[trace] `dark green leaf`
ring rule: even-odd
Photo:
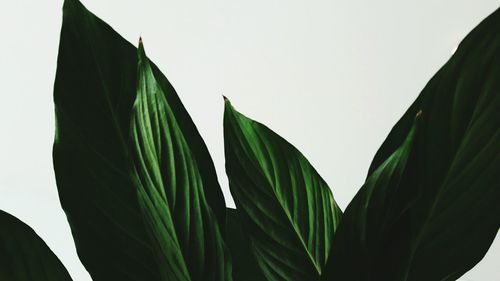
[[[233,270],[233,279],[236,281],[247,281],[266,280],[262,273],[253,254],[249,238],[247,233],[243,228],[238,210],[228,208],[226,212],[227,217],[226,224],[227,230],[226,237],[226,241],[232,257]]]
[[[347,216],[373,204],[372,199],[354,200],[347,209],[332,249],[332,257],[325,280],[362,280],[433,281],[456,280],[483,258],[492,242],[500,226],[500,108],[500,10],[497,10],[472,31],[462,42],[456,52],[431,80],[411,107],[396,125],[376,155],[369,172],[369,179],[402,142],[410,129],[413,118],[419,109],[424,112],[414,150],[397,188],[386,189],[382,186],[378,192],[385,198],[380,206],[367,210],[370,214],[362,223],[354,216]],[[358,224],[371,225],[373,235],[364,241],[347,237],[341,230],[351,229]],[[363,278],[353,279],[353,274]]]
[[[57,127],[53,153],[54,165],[61,203],[68,217],[80,258],[94,280],[160,280],[160,271],[155,260],[154,246],[145,229],[142,215],[137,199],[137,193],[130,174],[130,115],[136,95],[137,71],[137,50],[110,27],[87,10],[76,0],[65,0],[63,12],[63,21],[54,93]],[[203,181],[207,200],[222,225],[225,219],[225,204],[216,176],[212,161],[204,144],[192,121],[169,82],[153,64],[153,72],[173,112],[195,158]]]
[[[395,262],[389,259],[370,261],[372,252],[385,252],[387,248],[401,246],[401,241],[405,242],[406,236],[394,236],[389,239],[389,245],[380,243],[381,237],[386,227],[390,227],[391,223],[399,220],[400,213],[394,211],[404,207],[393,201],[395,196],[403,196],[405,191],[400,188],[401,179],[410,168],[407,163],[411,153],[421,113],[419,113],[414,125],[403,142],[370,176],[351,202],[344,215],[335,235],[331,256],[323,279],[328,280],[393,280],[391,279],[382,279],[373,273],[379,268],[374,265]],[[345,262],[341,258],[358,263],[347,270],[343,268]],[[398,267],[394,267],[385,273],[384,278],[398,273]],[[351,274],[335,275],[345,271]],[[333,271],[334,277],[330,277]],[[353,270],[356,266],[357,270]]]
[[[204,186],[197,163],[174,114],[166,99],[164,94],[154,75],[148,59],[145,54],[141,41],[138,52],[138,74],[137,97],[133,107],[131,130],[132,155],[134,159],[134,173],[141,207],[160,263],[159,267],[164,280],[231,280],[231,263],[225,251],[224,243],[215,216],[207,203],[204,193]]]
[[[264,274],[268,280],[314,280],[318,278],[327,259],[333,235],[341,215],[341,212],[334,200],[328,186],[306,159],[295,147],[263,125],[247,118],[238,112],[226,101],[224,120],[224,130],[226,161],[226,166],[231,192],[241,216],[243,227],[249,234],[256,259]]]
[[[66,269],[57,257],[40,237],[30,227],[6,212],[0,211],[0,280],[5,281],[68,281],[72,280]]]

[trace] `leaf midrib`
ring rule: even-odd
[[[289,213],[279,198],[270,178],[264,173],[270,187],[274,195],[273,199],[277,201],[280,208],[286,216],[296,235],[299,239],[301,245],[304,249],[310,261],[314,267],[319,277],[321,274],[321,269],[314,259],[306,245],[305,241],[291,218]],[[260,130],[254,127],[252,122],[252,127],[254,130],[256,135],[264,146],[268,155],[271,155],[265,141],[263,139],[260,134]],[[276,167],[274,157],[270,157],[273,167]],[[259,167],[262,166],[258,163]],[[274,171],[277,169],[273,169]],[[259,161],[256,162],[259,163]]]

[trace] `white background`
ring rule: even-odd
[[[222,128],[223,94],[229,97],[236,108],[248,116],[265,123],[300,149],[330,185],[343,210],[363,182],[371,159],[391,128],[437,70],[450,56],[461,39],[484,18],[499,6],[499,0],[436,0],[404,1],[400,0],[328,1],[217,0],[213,1],[123,0],[85,0],[84,4],[111,25],[128,40],[136,44],[139,35],[143,36],[149,57],[157,63],[173,84],[198,127],[212,154],[228,204],[232,206],[224,170]],[[52,95],[61,20],[62,1],[34,0],[1,0],[0,5],[0,96],[0,208],[13,214],[32,226],[62,260],[75,280],[91,280],[77,258],[67,222],[58,200],[51,159],[51,152],[54,130]],[[500,243],[497,239],[484,260],[461,280],[487,281],[500,280]]]

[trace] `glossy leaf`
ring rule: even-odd
[[[226,101],[224,119],[224,128],[226,167],[231,192],[241,216],[243,227],[249,234],[253,251],[260,267],[268,280],[314,280],[318,278],[327,259],[333,235],[341,215],[341,212],[334,200],[328,186],[306,159],[295,147],[263,125],[249,119],[236,111],[228,101]]]
[[[137,71],[137,49],[118,34],[109,26],[91,13],[78,0],[65,0],[54,94],[57,127],[53,153],[54,166],[60,199],[69,221],[80,258],[94,280],[160,280],[160,270],[156,262],[154,246],[146,230],[130,171],[132,164],[130,157],[130,122],[132,106],[136,97]],[[152,63],[153,72],[175,116],[196,161],[203,181],[208,204],[212,207],[222,228],[225,220],[225,204],[216,176],[212,161],[197,130],[171,85]]]
[[[258,265],[252,250],[251,243],[247,233],[243,228],[240,215],[238,210],[228,208],[226,212],[227,216],[227,225],[226,241],[232,257],[232,265],[233,279],[236,281],[245,281],[266,280]]]
[[[401,143],[410,129],[413,118],[418,110],[423,110],[423,117],[412,156],[396,190],[379,190],[387,200],[377,208],[369,209],[370,215],[362,222],[357,221],[356,217],[348,214],[357,213],[373,203],[371,197],[364,200],[354,200],[347,209],[339,230],[339,236],[335,238],[325,280],[353,280],[353,276],[364,276],[355,280],[381,280],[414,281],[455,280],[479,262],[488,250],[500,226],[500,172],[500,10],[497,10],[472,31],[462,42],[456,52],[431,80],[414,103],[392,130],[373,160],[369,173],[369,179]],[[378,234],[370,240],[353,239],[341,234],[341,229],[350,229],[361,223],[374,226],[372,232]],[[352,249],[367,249],[362,251]]]
[[[35,231],[18,219],[6,212],[0,211],[0,280],[11,281],[72,281],[71,277],[61,262],[40,237],[35,232]]]
[[[166,99],[164,94],[154,75],[148,59],[145,54],[141,41],[138,52],[138,72],[137,97],[133,107],[131,127],[132,153],[134,160],[134,172],[140,205],[153,241],[153,246],[158,257],[162,280],[231,280],[231,263],[229,257],[225,252],[225,247],[215,216],[207,203],[204,193],[204,184],[198,169],[198,165],[174,114]]]

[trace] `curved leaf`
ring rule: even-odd
[[[328,280],[350,280],[353,273],[360,270],[358,259],[362,259],[372,266],[365,268],[365,276],[371,275],[379,280],[455,280],[479,262],[488,250],[500,226],[500,174],[498,170],[500,161],[500,10],[497,10],[474,29],[462,42],[454,55],[429,82],[415,102],[395,126],[376,155],[369,172],[370,177],[399,144],[409,130],[414,115],[420,108],[424,113],[414,156],[408,164],[412,166],[401,179],[400,194],[391,193],[384,195],[391,198],[390,202],[373,211],[376,218],[384,213],[390,213],[393,220],[379,224],[377,242],[367,253],[339,251],[334,247],[332,251],[332,261],[328,267],[332,273]],[[335,244],[347,248],[358,248],[362,241],[350,240],[346,241],[335,238]],[[370,202],[353,202],[347,209],[360,209]],[[360,223],[346,218],[341,224],[355,224]],[[375,223],[368,216],[366,224]],[[384,245],[384,251],[374,250]],[[374,280],[366,278],[357,280]]]
[[[72,281],[71,277],[61,262],[40,237],[36,234],[34,230],[13,216],[5,212],[0,210],[0,280],[25,281]]]
[[[153,246],[159,258],[159,268],[164,280],[231,280],[231,263],[225,252],[223,240],[215,216],[207,203],[204,193],[204,185],[196,162],[171,108],[168,103],[163,92],[154,75],[141,40],[138,52],[138,74],[137,97],[133,107],[131,127],[132,153],[134,160],[134,171],[140,204],[153,241]]]
[[[135,188],[130,173],[131,165],[129,147],[130,114],[136,96],[137,50],[110,27],[91,13],[78,0],[65,0],[54,94],[57,127],[53,153],[54,166],[60,199],[69,221],[80,258],[94,280],[161,280],[152,243],[145,228]],[[156,67],[152,65],[153,72],[172,109],[180,127],[197,162],[204,185],[207,202],[214,211],[222,228],[225,220],[225,204],[208,151],[192,121],[171,85]]]
[[[227,225],[226,241],[232,257],[232,265],[233,279],[237,281],[247,281],[264,280],[266,279],[262,273],[258,265],[252,250],[249,238],[246,232],[243,228],[239,212],[238,210],[228,208],[226,212],[227,218]]]
[[[226,169],[232,194],[242,218],[243,228],[248,231],[255,256],[267,280],[314,280],[318,278],[327,259],[333,235],[341,214],[326,183],[300,152],[288,142],[263,125],[247,118],[235,110],[226,99],[224,119],[224,130],[226,161]]]

